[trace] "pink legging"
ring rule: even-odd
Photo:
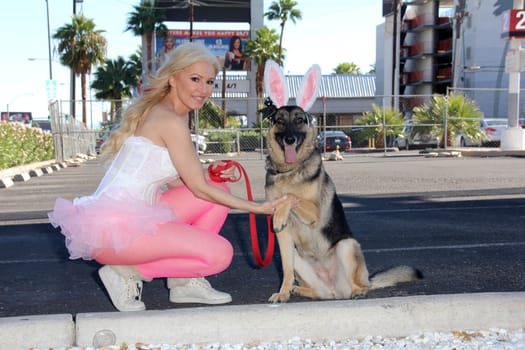
[[[218,234],[226,219],[229,208],[196,198],[186,186],[179,186],[163,193],[161,199],[171,207],[179,220],[162,224],[156,234],[144,236],[136,240],[133,244],[117,253],[111,249],[105,249],[98,252],[95,258],[100,264],[117,265],[135,265],[144,277],[154,278],[159,277],[200,277],[212,275],[223,271],[230,265],[233,255],[233,248],[229,241]],[[230,192],[229,187],[223,183],[209,182],[226,191]]]

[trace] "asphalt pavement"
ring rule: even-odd
[[[91,345],[96,333],[109,327],[118,340],[151,342],[175,339],[179,342],[254,340],[265,336],[276,340],[288,336],[340,336],[345,332],[357,336],[376,334],[402,336],[413,330],[491,327],[525,327],[525,158],[520,156],[460,157],[426,157],[416,152],[400,152],[393,154],[348,154],[343,161],[324,162],[327,170],[334,180],[352,230],[362,246],[370,273],[395,265],[406,264],[420,268],[426,277],[420,282],[372,291],[364,299],[345,301],[311,301],[295,297],[287,304],[275,306],[267,303],[268,297],[279,288],[281,273],[277,246],[270,266],[260,268],[254,262],[247,214],[232,210],[221,233],[234,244],[235,254],[231,267],[222,273],[208,278],[215,287],[233,294],[232,305],[209,306],[169,303],[165,281],[159,279],[144,286],[143,297],[149,311],[131,314],[115,312],[96,274],[99,264],[68,259],[61,234],[48,223],[46,213],[51,210],[56,197],[72,198],[93,192],[104,171],[100,161],[95,159],[29,179],[0,190],[0,239],[3,248],[0,252],[0,339],[11,339],[2,349],[36,346]],[[264,161],[240,158],[248,173],[255,200],[264,198]],[[265,249],[266,218],[257,217],[259,240]],[[243,182],[231,185],[235,194],[246,197]]]

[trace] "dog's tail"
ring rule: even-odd
[[[393,286],[399,283],[407,282],[411,282],[419,280],[423,278],[423,274],[418,270],[412,267],[402,265],[378,272],[374,274],[370,277],[370,283],[369,290],[388,287]]]

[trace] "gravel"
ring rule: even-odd
[[[324,340],[313,340],[296,337],[280,342],[272,342],[254,341],[250,343],[240,344],[213,343],[179,344],[143,344],[139,343],[133,344],[110,345],[97,348],[92,347],[84,348],[77,347],[63,348],[53,348],[53,350],[178,350],[318,350],[337,350],[341,349],[356,350],[396,350],[400,349],[411,350],[496,350],[500,349],[511,350],[525,350],[525,334],[524,329],[513,330],[499,329],[492,329],[484,331],[427,332],[408,336],[403,338],[390,338],[375,336],[366,337],[362,339]],[[30,350],[52,350],[47,348],[34,348]]]

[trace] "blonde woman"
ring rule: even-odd
[[[231,302],[230,294],[215,290],[203,277],[222,272],[230,265],[233,254],[232,244],[218,234],[225,220],[230,207],[259,214],[271,214],[273,210],[284,198],[269,202],[254,202],[233,196],[224,182],[213,182],[207,178],[194,149],[188,124],[188,112],[201,108],[211,95],[220,66],[214,55],[203,46],[190,43],[177,47],[168,60],[159,70],[144,93],[125,112],[120,129],[113,131],[100,152],[112,162],[94,195],[77,198],[72,202],[58,197],[53,212],[49,213],[50,222],[64,234],[71,259],[93,259],[104,265],[99,271],[99,275],[115,307],[121,311],[136,311],[146,309],[141,299],[142,282],[165,276],[170,293],[170,301],[215,304]],[[225,170],[220,176],[228,178],[234,175]],[[161,192],[161,187],[167,183],[169,189]]]

